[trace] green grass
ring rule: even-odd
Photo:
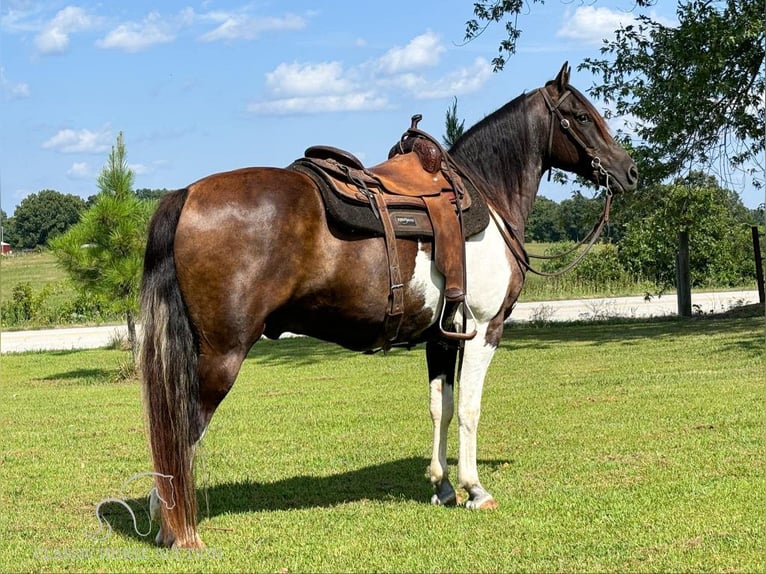
[[[203,555],[186,555],[155,549],[148,539],[135,534],[126,514],[117,504],[107,507],[116,532],[103,540],[96,538],[95,504],[116,495],[140,507],[150,487],[148,479],[138,479],[121,492],[124,481],[149,467],[142,420],[139,386],[134,382],[114,382],[125,354],[115,350],[2,355],[2,457],[0,461],[0,571],[212,571],[304,572],[383,571],[494,572],[521,571],[721,571],[764,572],[766,481],[764,474],[764,324],[760,316],[740,318],[509,328],[488,374],[479,439],[480,475],[501,506],[497,511],[481,512],[430,507],[426,473],[431,434],[423,349],[364,357],[308,338],[257,343],[236,384],[212,422],[197,470],[201,503],[200,533],[210,549]],[[450,457],[457,447],[453,430]]]
[[[51,287],[50,304],[59,304],[75,296],[75,289],[63,270],[59,267],[53,254],[47,251],[0,257],[0,304],[11,299],[13,289],[17,284],[27,282],[31,284],[34,293],[38,293],[47,286]]]

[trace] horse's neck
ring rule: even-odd
[[[541,177],[538,169],[534,173],[526,175],[516,188],[510,191],[508,195],[511,204],[509,218],[509,222],[518,233],[520,238],[523,240],[526,225],[535,201],[539,187]]]
[[[492,206],[515,231],[523,238],[526,224],[533,207],[539,187],[543,170],[542,155],[529,153],[525,162],[511,170],[504,170],[492,161],[500,161],[487,154],[473,154],[474,157],[458,157],[465,163],[469,165],[481,178],[483,184],[488,187],[487,196]],[[502,177],[497,176],[502,173]]]
[[[511,111],[499,116],[493,124],[491,116],[485,119],[484,129],[491,129],[496,136],[491,146],[487,146],[487,132],[480,128],[477,132],[465,134],[466,140],[458,142],[453,150],[455,157],[478,173],[489,189],[487,194],[491,204],[522,238],[526,224],[532,209],[546,165],[548,124],[548,119],[540,99],[532,97],[533,93],[521,96]],[[503,114],[502,108],[495,114]]]

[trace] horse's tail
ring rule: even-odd
[[[171,532],[178,546],[195,545],[197,504],[192,471],[193,446],[199,435],[198,366],[197,342],[178,283],[174,257],[174,243],[176,228],[189,190],[183,189],[168,194],[161,201],[149,225],[141,292],[143,331],[143,345],[140,359],[143,377],[143,395],[148,427],[149,441],[156,478],[155,482],[162,509],[163,527]]]

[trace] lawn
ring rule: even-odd
[[[764,474],[764,317],[739,318],[515,327],[507,332],[488,375],[479,438],[480,475],[500,504],[499,510],[483,512],[430,507],[426,473],[431,432],[422,348],[364,357],[308,338],[258,343],[243,367],[239,380],[213,420],[197,468],[201,507],[200,532],[209,549],[192,555],[155,549],[148,538],[136,534],[128,513],[114,502],[102,506],[115,531],[102,537],[94,514],[97,503],[111,496],[126,500],[136,509],[140,532],[150,527],[140,510],[151,485],[146,477],[125,482],[149,468],[137,383],[117,380],[125,353],[103,350],[2,355],[2,457],[0,461],[0,571],[59,572],[202,571],[317,572],[366,571],[506,572],[510,571],[645,572],[689,571],[764,572],[766,481]]]

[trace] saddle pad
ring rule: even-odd
[[[288,169],[304,174],[314,182],[323,198],[328,219],[346,231],[361,236],[384,236],[383,225],[370,204],[338,195],[327,174],[310,161],[299,159],[292,163]],[[420,205],[420,200],[413,198],[413,202],[403,205],[390,205],[389,209],[396,236],[401,238],[422,239],[433,239],[433,229],[424,205]],[[486,204],[481,195],[464,179],[466,191],[470,196],[470,206],[462,212],[465,238],[474,235],[485,229],[489,223],[489,212]]]

